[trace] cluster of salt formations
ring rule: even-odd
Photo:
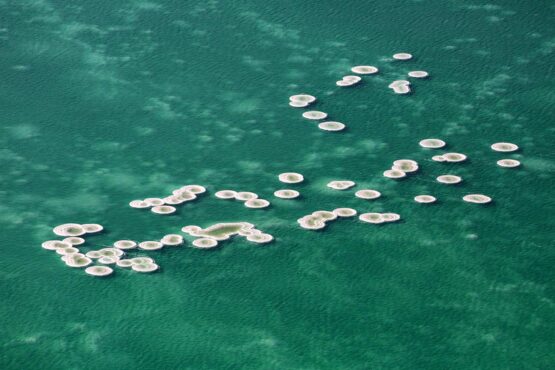
[[[353,75],[349,75],[347,76],[343,76],[341,80],[336,81],[336,85],[342,87],[347,87],[352,86],[357,84],[362,80],[361,77]]]
[[[302,114],[302,116],[305,118],[311,120],[321,120],[327,118],[327,113],[319,111],[307,111]]]
[[[218,247],[218,242],[230,239],[233,236],[239,236],[244,237],[249,241],[256,243],[262,244],[271,242],[274,239],[272,235],[263,232],[255,228],[253,224],[246,222],[235,222],[231,223],[221,223],[215,224],[205,229],[195,225],[189,225],[182,228],[182,231],[197,238],[191,243],[195,248],[207,249]]]
[[[445,147],[446,143],[442,140],[440,139],[430,138],[428,139],[424,139],[419,142],[419,145],[424,148],[433,149],[437,149]]]
[[[343,123],[335,121],[326,121],[318,124],[319,129],[326,131],[333,131],[331,132],[341,131],[347,127]]]
[[[400,179],[406,177],[408,173],[414,173],[418,171],[419,167],[417,162],[413,160],[409,159],[400,159],[394,161],[392,166],[390,170],[384,171],[383,176],[388,178],[395,179]]]
[[[290,102],[289,103],[290,106],[294,107],[303,108],[308,106],[316,101],[316,97],[306,94],[297,94],[299,95],[294,95],[289,97]]]
[[[350,188],[356,185],[355,182],[348,180],[335,180],[328,183],[327,186],[328,187],[335,190],[345,190]]]
[[[323,229],[326,225],[327,222],[332,221],[338,218],[351,217],[355,216],[358,212],[354,209],[350,208],[337,208],[332,211],[320,210],[316,211],[309,215],[304,216],[298,219],[297,221],[302,228],[312,230],[316,230]]]
[[[264,199],[259,198],[258,194],[253,192],[243,191],[238,192],[233,190],[221,190],[217,192],[216,191],[215,196],[220,199],[233,199],[244,202],[245,207],[250,208],[265,208],[269,206],[270,202]]]
[[[497,152],[514,152],[519,149],[518,145],[512,143],[504,142],[499,142],[491,145],[491,149]],[[515,159],[510,159],[501,159],[496,162],[498,166],[506,168],[515,168],[520,166],[521,162]]]
[[[437,199],[433,196],[429,195],[418,195],[414,197],[414,200],[415,202],[425,204],[432,203],[436,202]]]
[[[436,178],[436,179],[439,183],[448,184],[457,184],[461,182],[462,182],[462,178],[459,176],[447,174],[448,175],[441,175]]]
[[[378,199],[381,195],[382,194],[378,191],[370,189],[361,189],[356,192],[355,195],[358,198],[369,200]]]
[[[66,223],[68,224],[57,225],[53,230],[54,234],[59,236],[74,237],[78,237],[86,234],[95,233],[99,232],[103,230],[103,226],[98,224],[86,224]],[[81,241],[80,245],[85,241],[81,238],[77,239],[71,239]]]
[[[472,203],[483,204],[489,203],[492,201],[491,197],[481,194],[470,194],[463,196],[462,200],[463,199],[466,202]]]
[[[381,213],[371,212],[369,213],[364,213],[359,215],[359,220],[363,221],[363,222],[375,224],[379,224],[387,222],[393,222],[397,221],[401,219],[400,215],[396,213]]]
[[[391,83],[387,86],[390,88],[397,94],[407,94],[411,92],[410,86],[410,82],[406,80],[396,80]]]
[[[142,200],[133,200],[128,204],[133,208],[151,208],[152,213],[161,214],[169,214],[174,213],[177,209],[172,205],[177,205],[197,199],[197,196],[206,192],[205,186],[197,185],[186,185],[172,191],[172,195],[167,196],[163,198],[146,198]]]
[[[300,194],[298,191],[290,189],[279,189],[281,190],[277,190],[274,192],[274,196],[275,196],[282,199],[292,199],[296,198],[300,196]]]

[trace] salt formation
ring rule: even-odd
[[[360,215],[359,216],[359,220],[363,221],[363,222],[375,224],[380,224],[386,222],[393,222],[397,221],[401,219],[400,215],[396,213],[381,213],[372,212],[368,213],[364,213]]]
[[[407,94],[411,92],[410,86],[410,82],[406,80],[396,80],[391,83],[387,86],[390,88],[397,94]]]
[[[445,184],[457,184],[461,182],[462,180],[462,178],[458,176],[454,175],[441,175],[436,178],[436,180],[439,182]]]
[[[307,111],[302,114],[302,116],[305,118],[311,120],[321,120],[326,118],[327,117],[327,113],[319,111]]]
[[[426,78],[429,76],[428,72],[424,71],[410,71],[408,74],[409,77],[418,78]]]
[[[358,212],[354,209],[350,208],[337,208],[332,211],[320,210],[314,212],[308,215],[306,215],[298,219],[297,221],[301,228],[312,230],[317,230],[322,229],[326,226],[327,222],[329,222],[337,219],[338,217],[343,218],[355,216]]]
[[[434,149],[443,148],[446,144],[444,140],[431,138],[429,139],[424,139],[419,142],[419,145],[424,148]]]
[[[463,197],[463,200],[466,202],[480,204],[486,204],[491,202],[492,200],[490,197],[482,194],[468,194]]]
[[[518,150],[519,148],[516,144],[505,142],[499,142],[491,145],[491,149],[498,152],[513,152]]]
[[[356,66],[351,68],[351,71],[354,73],[365,75],[374,74],[378,73],[379,69],[373,66]]]
[[[370,189],[363,189],[356,192],[355,195],[358,198],[369,200],[376,199],[380,197],[381,193],[378,191]]]
[[[345,190],[355,186],[355,182],[348,180],[334,180],[336,181],[332,181],[327,184],[327,187],[337,190]]]
[[[350,76],[345,76],[340,80],[336,81],[336,85],[342,87],[347,87],[352,86],[357,84],[361,81],[361,77],[352,75],[348,75]]]
[[[290,172],[286,173],[283,173],[278,176],[279,180],[280,181],[284,183],[294,184],[297,183],[301,183],[304,179],[303,175],[298,173]]]
[[[406,53],[402,52],[404,53],[397,53],[393,55],[393,59],[403,61],[412,59],[412,55],[410,53]]]
[[[415,202],[420,203],[424,203],[424,204],[428,203],[432,203],[436,202],[436,198],[434,196],[428,195],[418,195],[414,197]]]
[[[197,199],[198,196],[206,192],[206,188],[201,185],[191,184],[189,185],[185,185],[179,188],[172,190],[172,194],[161,198],[152,197],[141,200],[134,200],[129,203],[130,207],[139,209],[146,208],[151,208],[152,213],[161,214],[170,214],[176,211],[175,205],[179,205]]]
[[[318,126],[321,130],[328,131],[337,132],[335,131],[340,131],[344,130],[346,126],[343,123],[335,121],[326,121],[318,124]]]
[[[299,95],[294,95],[289,97],[290,102],[289,103],[290,106],[295,107],[299,107],[301,108],[306,107],[316,101],[316,97],[306,94],[297,94]]]
[[[501,159],[496,162],[498,166],[506,168],[514,168],[520,166],[520,161],[512,159]]]
[[[290,189],[279,189],[281,190],[277,190],[274,192],[274,196],[275,196],[282,199],[293,199],[299,197],[300,193],[298,191]]]
[[[266,243],[274,239],[272,236],[264,233],[254,227],[254,224],[246,222],[234,222],[230,223],[221,223],[215,224],[205,229],[200,228],[199,226],[193,225],[186,226],[182,228],[182,231],[194,237],[198,237],[192,243],[193,246],[199,248],[213,248],[217,246],[219,241],[223,241],[235,236],[247,237],[247,240],[259,243]],[[248,239],[248,237],[254,235],[263,235],[262,237],[255,240]]]

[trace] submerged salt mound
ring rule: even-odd
[[[303,182],[304,178],[302,174],[292,172],[289,172],[285,173],[281,173],[278,177],[280,182],[292,184],[299,183]]]
[[[428,203],[432,203],[436,202],[436,198],[434,196],[428,195],[418,195],[414,197],[415,202],[420,203],[426,204]]]
[[[371,66],[361,65],[363,66],[356,66],[351,68],[351,71],[354,73],[360,74],[364,75],[375,74],[379,72],[379,70],[377,67]]]
[[[358,191],[355,194],[356,197],[362,199],[370,200],[379,198],[382,194],[378,191],[370,189],[363,189]]]
[[[395,179],[401,179],[406,177],[406,173],[404,171],[393,169],[389,170],[387,170],[383,172],[383,176],[388,178]]]
[[[217,198],[222,199],[235,199],[237,192],[232,190],[222,190],[218,191],[214,194]]]
[[[357,211],[355,209],[351,208],[337,208],[333,210],[333,213],[338,217],[352,217],[356,215],[357,213]]]
[[[311,120],[321,120],[326,118],[327,117],[327,113],[319,111],[307,111],[302,114],[302,116],[305,118]]]
[[[385,222],[383,218],[381,213],[369,212],[371,213],[364,213],[359,215],[359,220],[360,220],[367,223],[378,224]]]
[[[403,52],[401,53],[397,53],[393,55],[393,59],[401,61],[404,61],[412,59],[413,56],[409,53]]]
[[[424,139],[419,142],[419,145],[424,148],[433,149],[437,149],[445,147],[446,143],[446,142],[440,139],[430,138],[428,139]]]
[[[103,255],[97,250],[93,250],[86,253],[86,257],[90,258],[95,259],[101,258]]]
[[[176,208],[172,206],[167,205],[163,205],[161,206],[155,206],[151,208],[151,212],[158,214],[166,215],[167,214],[171,214],[175,212],[176,212]]]
[[[448,175],[441,175],[436,178],[437,181],[444,184],[457,184],[461,182],[462,180],[462,178],[458,176],[454,175]]]
[[[133,265],[145,264],[150,263],[154,263],[154,261],[152,258],[144,256],[138,256],[140,257],[135,257],[130,259]]]
[[[424,71],[410,71],[408,74],[409,77],[418,78],[426,78],[429,76],[428,72]]]
[[[491,145],[491,149],[498,152],[513,152],[518,150],[519,148],[516,144],[505,142],[499,142]]]
[[[264,199],[249,199],[244,203],[245,207],[250,208],[254,208],[256,209],[261,208],[265,208],[269,206],[270,204],[270,202]]]
[[[67,223],[60,225],[56,226],[53,230],[54,234],[61,236],[68,237],[79,236],[83,235],[87,233],[85,229],[84,229],[82,225],[73,223]]]
[[[274,196],[275,196],[282,199],[292,199],[296,198],[300,196],[300,194],[298,191],[290,189],[279,189],[281,190],[277,190],[274,192]]]
[[[214,248],[218,246],[218,241],[212,238],[198,238],[200,239],[195,239],[192,243],[193,246],[197,248],[203,249],[207,249]]]
[[[139,243],[138,246],[140,249],[147,250],[158,250],[163,248],[164,246],[161,242],[155,241],[146,241]]]
[[[326,131],[330,131],[335,132],[344,130],[346,126],[343,123],[335,121],[326,121],[318,124],[319,129]]]
[[[498,166],[506,168],[515,168],[521,165],[520,161],[513,159],[501,159],[496,162]]]
[[[117,248],[109,247],[98,250],[98,252],[100,255],[100,257],[104,256],[111,257],[120,257],[124,255],[124,252],[121,250]],[[87,256],[89,256],[88,254],[87,252]]]
[[[93,266],[85,268],[85,272],[87,274],[100,277],[107,276],[113,273],[113,269],[107,266]]]
[[[160,242],[164,245],[167,246],[177,246],[183,244],[183,238],[181,235],[177,234],[167,234],[162,238]]]
[[[119,249],[124,250],[133,249],[137,247],[137,243],[135,241],[129,240],[119,240],[113,243],[114,247]]]
[[[462,199],[466,202],[480,204],[486,204],[491,202],[492,198],[488,196],[481,194],[467,194],[469,195],[465,195]]]
[[[335,180],[328,183],[327,186],[328,187],[332,189],[339,190],[345,190],[350,188],[356,185],[355,182],[348,180]]]
[[[460,153],[446,153],[441,156],[445,159],[446,162],[456,163],[465,161],[467,158],[468,157],[464,154]]]

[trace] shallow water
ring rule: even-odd
[[[554,205],[553,96],[554,6],[550,1],[374,1],[238,2],[157,0],[79,2],[25,0],[0,2],[0,99],[0,211],[0,225],[4,234],[0,264],[0,369],[188,368],[205,369],[547,369],[554,360],[553,222],[548,216]],[[86,239],[85,251],[120,239],[155,240],[191,224],[207,227],[216,222],[248,221],[277,239],[269,245],[257,245],[241,239],[225,242],[216,251],[176,247],[130,255],[152,255],[162,268],[155,274],[140,274],[118,268],[110,278],[97,278],[64,266],[56,255],[39,247],[42,241],[54,238],[52,227],[67,222],[103,224],[106,232]],[[295,220],[315,210],[351,207],[363,212],[397,212],[402,222],[375,226],[352,219],[333,220],[323,231],[302,230]],[[184,184],[203,184],[209,193],[166,216],[128,207],[129,200],[166,195]],[[341,133],[326,132],[300,116],[304,110],[288,107],[288,95],[309,92],[320,99],[310,107],[348,125]],[[241,202],[216,199],[212,193],[222,189],[252,191],[273,202],[269,209],[247,209]],[[447,141],[446,151],[464,153],[470,158],[462,163],[436,163],[430,157],[445,151],[419,148],[418,141],[432,136]],[[357,87],[337,88],[335,82],[360,63],[380,67],[379,75],[365,77]],[[381,175],[399,158],[415,159],[421,165],[418,174],[397,182]],[[412,95],[394,95],[387,85],[412,70],[427,70],[431,78],[412,81]],[[307,180],[303,184],[285,185],[276,180],[279,172],[301,172]],[[463,203],[462,195],[483,192],[495,200],[487,206]],[[513,154],[493,152],[488,146],[499,141],[515,142],[522,150]],[[298,200],[274,198],[274,190],[293,187],[303,194]],[[354,180],[358,186],[342,192],[325,187],[331,180]],[[353,197],[357,189],[377,189],[383,197],[369,201]],[[442,185],[434,179],[445,173],[463,177],[461,185]],[[511,157],[523,163],[518,169],[499,168],[495,161]],[[428,206],[411,200],[418,194],[433,194],[439,201]],[[389,59],[394,52],[412,52],[412,61],[394,62]]]

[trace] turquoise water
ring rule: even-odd
[[[0,369],[548,369],[555,360],[553,211],[554,133],[553,55],[555,48],[554,4],[549,1],[280,1],[102,1],[0,0],[0,179],[0,224],[4,235],[0,263]],[[52,227],[67,222],[103,224],[106,232],[87,239],[84,251],[121,239],[156,240],[189,224],[202,225],[245,220],[276,237],[274,243],[263,246],[236,239],[212,251],[183,247],[143,253],[154,257],[162,270],[150,275],[117,269],[112,277],[96,278],[66,267],[56,255],[39,247],[42,241],[54,238]],[[403,217],[400,223],[376,226],[349,219],[336,221],[320,232],[300,229],[295,220],[315,210],[350,206],[361,212],[397,212]],[[163,195],[184,184],[203,184],[210,194],[180,208],[175,215],[161,216],[128,207],[128,201]],[[348,125],[342,133],[323,132],[300,116],[302,111],[288,106],[288,96],[305,91],[320,98],[313,107]],[[436,136],[448,142],[448,150],[468,154],[469,160],[462,164],[435,163],[417,141]],[[269,209],[255,210],[213,197],[215,191],[228,188],[256,192],[273,203]],[[295,187],[304,195],[298,200],[279,200],[271,194],[281,187],[276,175],[291,171],[303,173],[307,181]],[[358,64],[376,65],[381,71],[354,88],[338,89],[334,82]],[[381,173],[400,157],[419,161],[420,173],[400,182],[384,178]],[[386,85],[419,68],[430,72],[430,79],[414,81],[411,96],[394,95]],[[485,193],[495,200],[488,207],[464,203],[460,198],[467,193]],[[515,142],[522,150],[513,154],[494,153],[488,146],[497,141]],[[345,192],[330,190],[325,183],[337,179],[354,180],[358,186]],[[353,197],[354,191],[364,188],[378,189],[384,196],[371,202]],[[459,186],[438,185],[434,177],[447,172],[465,178]],[[412,202],[413,196],[424,193],[434,194],[440,202],[426,207]],[[515,158],[523,162],[519,169],[503,169],[494,164],[500,158]],[[410,62],[391,62],[391,54],[406,51],[415,55]]]

